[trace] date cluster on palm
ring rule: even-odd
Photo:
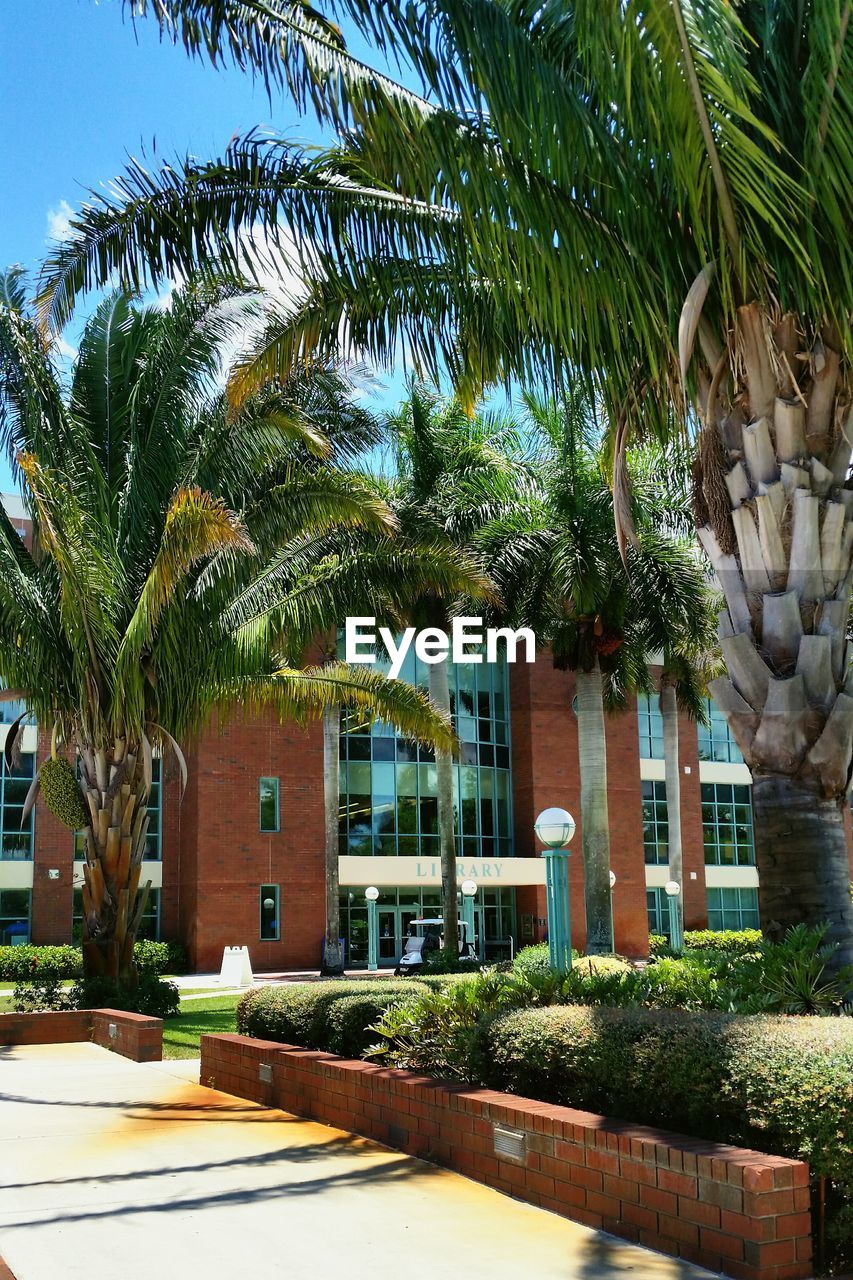
[[[853,423],[849,383],[830,333],[819,334],[804,352],[802,330],[790,314],[774,321],[756,305],[741,307],[734,339],[706,391],[694,500],[700,540],[714,568],[727,605],[719,615],[719,639],[728,674],[711,682],[711,689],[752,772],[763,924],[771,933],[799,920],[828,919],[836,938],[849,947],[849,893],[844,889],[833,903],[833,889],[849,879],[841,813],[849,784],[853,751],[853,678],[847,633],[853,571],[853,489],[849,485]],[[814,891],[815,878],[824,882],[821,892]]]
[[[39,788],[44,802],[49,810],[57,820],[70,830],[75,831],[83,829],[88,823],[88,814],[83,802],[74,768],[64,757],[49,757],[41,765],[39,771]]]

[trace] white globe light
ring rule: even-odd
[[[275,905],[274,899],[270,898],[265,898],[263,901],[263,905],[264,909],[270,911],[274,909]]]
[[[611,870],[609,873],[609,878],[610,888],[613,889],[616,883],[617,878],[615,873]]]
[[[563,848],[569,844],[575,832],[576,825],[572,815],[562,808],[553,807],[545,810],[538,816],[534,825],[535,834],[541,843],[552,849],[558,849]]]
[[[377,900],[379,896],[379,889],[374,886],[370,886],[365,889],[365,898],[369,901],[373,902]]]
[[[680,895],[681,887],[679,883],[673,880],[669,880],[664,886],[666,894],[670,897],[674,897]]]
[[[478,886],[476,882],[470,879],[467,879],[462,882],[460,886],[462,894],[466,897],[474,897],[478,890]]]

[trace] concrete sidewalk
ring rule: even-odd
[[[706,1280],[710,1273],[617,1240],[516,1201],[466,1179],[356,1137],[184,1081],[164,1064],[138,1065],[91,1044],[0,1048],[0,1252],[17,1280],[232,1280],[339,1276],[349,1280],[384,1280],[439,1275],[450,1280],[517,1280],[518,1275],[534,1275],[537,1280]]]

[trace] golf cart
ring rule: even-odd
[[[395,976],[406,976],[418,972],[424,962],[441,950],[443,945],[443,921],[439,918],[415,918],[410,923],[410,933],[406,940],[404,951],[395,969]],[[474,949],[473,940],[468,938],[466,924],[460,920],[458,924],[459,955],[460,959],[476,964],[478,958]]]

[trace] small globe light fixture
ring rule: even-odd
[[[367,901],[368,945],[368,971],[376,971],[378,967],[378,918],[377,901],[379,897],[379,889],[375,886],[368,886],[365,890],[365,897]]]
[[[471,879],[462,880],[460,887],[462,898],[462,920],[464,931],[464,943],[473,947],[475,937],[474,900],[478,891],[477,882]]]
[[[668,898],[668,903],[670,934],[670,945],[674,953],[680,954],[683,949],[683,942],[682,923],[680,909],[681,884],[671,878],[664,886],[664,890]]]
[[[575,821],[569,812],[559,807],[550,807],[540,813],[534,825],[534,831],[539,841],[548,848],[556,850],[565,848],[571,841],[576,829]]]
[[[265,910],[272,911],[275,906],[275,901],[270,897],[268,897],[263,900],[263,906]]]
[[[614,888],[617,880],[616,874],[611,870],[609,873],[609,881],[611,890]]]
[[[567,973],[571,966],[571,941],[568,875],[568,846],[575,832],[576,826],[574,819],[568,811],[558,807],[551,807],[540,813],[534,825],[535,836],[545,848],[543,854],[546,865],[546,878],[549,960],[551,966],[557,973]]]

